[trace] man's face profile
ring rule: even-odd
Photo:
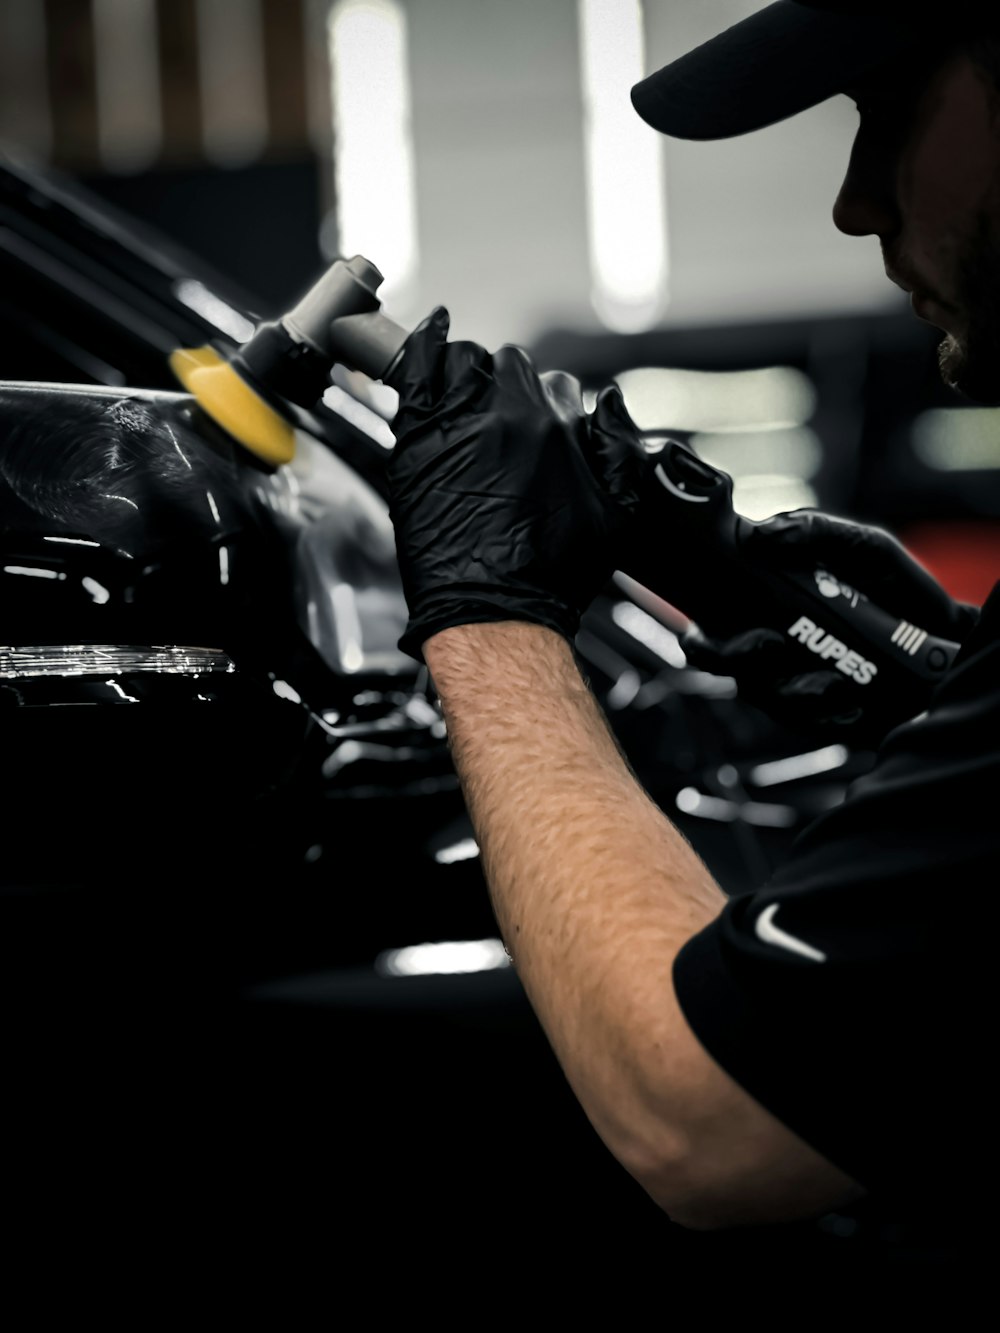
[[[938,350],[942,379],[954,389],[977,402],[1000,405],[1000,93],[966,53],[952,53],[929,72],[901,69],[850,90],[859,107],[860,123],[846,176],[834,207],[834,223],[848,235],[878,235],[888,276],[910,294],[914,313],[946,334]]]

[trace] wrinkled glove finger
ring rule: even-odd
[[[445,306],[437,306],[410,334],[404,343],[400,359],[386,381],[399,394],[399,406],[393,425],[410,414],[427,413],[442,396],[444,367],[450,327],[450,314]]]
[[[863,704],[843,676],[827,671],[800,673],[787,679],[758,677],[751,674],[736,675],[738,694],[746,702],[758,708],[774,720],[794,730],[818,739],[837,739],[850,744],[865,744],[869,739],[860,735],[860,725],[863,719]]]
[[[646,461],[646,452],[642,436],[628,413],[620,387],[613,383],[600,391],[589,419],[589,427],[583,445],[587,460],[603,491],[625,514],[632,515],[638,506],[643,467]]]
[[[850,733],[854,744],[860,739],[855,731],[863,717],[863,709],[856,692],[842,675],[832,672],[813,672],[795,676],[780,686],[766,703],[771,713],[798,729],[812,730],[816,734],[826,735],[840,733],[846,741]]]
[[[492,372],[497,388],[501,393],[513,396],[524,406],[536,405],[540,408],[550,409],[551,404],[534,364],[525,349],[515,344],[504,344],[492,355]]]
[[[681,636],[680,643],[690,665],[713,674],[736,676],[756,664],[754,674],[773,679],[780,674],[781,664],[788,655],[786,640],[776,631],[762,628],[749,630],[726,640],[720,640],[709,637],[696,625],[692,623]]]
[[[868,584],[882,585],[886,580],[894,581],[909,572],[911,558],[894,536],[882,529],[858,523],[813,509],[799,509],[776,515],[750,526],[745,537],[746,548],[755,558],[773,565],[788,564],[803,567],[816,564],[829,564],[832,572],[848,579],[864,578]]]
[[[485,348],[474,342],[447,339],[450,324],[447,309],[439,306],[409,337],[404,345],[401,360],[387,381],[398,393],[398,407],[391,426],[398,445],[408,436],[431,423],[443,414],[455,414],[474,407],[492,388],[492,358]]]
[[[566,424],[574,424],[586,415],[582,392],[582,387],[578,379],[564,371],[555,370],[542,373],[539,378],[545,395],[556,415]]]

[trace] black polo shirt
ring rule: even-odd
[[[775,1116],[878,1198],[917,1216],[962,1208],[982,1188],[992,1159],[986,1079],[995,1049],[988,1014],[996,965],[993,905],[1000,883],[1000,582],[984,605],[979,622],[923,714],[892,732],[881,747],[872,770],[853,784],[842,803],[804,829],[779,871],[760,890],[732,897],[718,918],[684,945],[673,966],[677,996],[691,1028],[718,1064]]]

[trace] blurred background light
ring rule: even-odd
[[[393,0],[339,0],[329,10],[328,29],[335,164],[336,238],[324,238],[330,258],[363,254],[375,263],[385,279],[378,296],[397,319],[406,322],[415,298],[418,258],[415,176],[411,133],[406,21],[402,6]]]
[[[471,973],[505,968],[510,966],[510,960],[500,939],[427,943],[383,951],[376,959],[375,968],[381,975],[398,977]]]
[[[200,58],[198,66],[204,152],[207,159],[224,167],[234,167],[254,160],[263,150],[268,138],[268,115],[265,83],[260,0],[197,0],[196,16]],[[118,0],[120,4],[130,5],[133,0]]]
[[[793,366],[775,366],[733,371],[709,371],[664,367],[639,367],[622,372],[616,377],[632,419],[646,433],[684,433],[695,453],[733,478],[733,505],[738,513],[754,521],[796,508],[817,506],[819,494],[811,483],[823,464],[823,446],[816,432],[805,424],[816,409],[817,393],[810,376]]]
[[[734,478],[733,493],[733,508],[739,514],[750,521],[762,521],[775,515],[802,508],[815,508],[818,504],[818,495],[815,489],[806,482],[798,478],[769,474],[762,474]]]
[[[811,751],[761,763],[752,768],[749,775],[751,782],[758,787],[780,784],[810,777],[842,767],[850,758],[850,751],[844,745],[834,744]]]
[[[810,377],[794,367],[776,366],[733,371],[716,371],[666,367],[638,367],[624,371],[616,377],[632,419],[642,430],[728,431],[803,425],[812,416],[818,396]]]
[[[593,306],[604,323],[616,331],[635,332],[654,325],[666,305],[668,264],[664,152],[662,139],[636,116],[629,95],[630,87],[645,75],[644,23],[641,0],[578,0],[584,118],[586,191]]]
[[[335,583],[329,592],[333,609],[333,618],[339,645],[342,668],[347,672],[360,670],[364,663],[364,654],[362,650],[363,633],[354,587],[348,583]]]
[[[156,16],[153,0],[93,0],[94,47],[100,154],[105,167],[112,171],[136,171],[150,165],[159,154],[162,133]]]
[[[687,659],[678,636],[632,602],[616,602],[611,609],[612,621],[627,633],[652,651],[669,665],[679,669],[686,665]]]
[[[8,0],[0,9],[0,121],[12,146],[31,156],[44,160],[51,153],[53,136],[51,97],[52,91],[48,65],[46,9],[38,0]]]
[[[698,455],[733,478],[733,505],[736,512],[755,522],[793,509],[818,506],[819,497],[812,480],[822,464],[823,452],[819,438],[809,427],[749,429],[721,434],[713,432],[695,433],[689,442]]]
[[[936,470],[955,471],[1000,469],[1000,409],[983,407],[925,409],[913,422],[911,439],[914,452],[926,465]]]
[[[253,334],[255,326],[252,322],[196,279],[187,278],[176,281],[173,288],[175,295],[181,302],[216,326],[219,330],[228,334],[237,342],[246,342]]]
[[[439,849],[434,854],[434,860],[440,864],[454,864],[462,861],[475,859],[479,854],[479,847],[475,839],[470,837],[462,839]]]
[[[358,400],[352,392],[338,384],[333,384],[323,393],[323,403],[356,426],[387,450],[391,450],[395,444],[395,436],[386,420],[365,403]]]
[[[798,814],[794,808],[784,804],[729,800],[700,792],[692,787],[686,787],[678,791],[675,798],[676,807],[683,813],[699,818],[725,823],[730,823],[738,820],[744,823],[768,828],[790,828],[797,822]]]
[[[695,432],[689,441],[704,460],[734,476],[769,472],[810,479],[818,470],[822,461],[822,446],[814,431],[806,427],[749,429],[739,432]]]

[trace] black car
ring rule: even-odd
[[[389,421],[361,384],[343,376],[314,410],[297,412],[294,459],[269,466],[228,437],[173,380],[168,357],[179,347],[234,351],[258,323],[252,300],[193,256],[102,205],[73,183],[6,159],[0,163],[0,596],[0,705],[4,726],[2,944],[18,1179],[66,1194],[100,1183],[159,1229],[186,1196],[189,1225],[201,1206],[268,1220],[325,1192],[402,1244],[414,1244],[428,1208],[458,1244],[463,1215],[509,1217],[509,1180],[549,1193],[562,1226],[608,1228],[658,1244],[668,1224],[604,1152],[565,1085],[500,944],[430,680],[396,645],[406,617],[383,481]],[[738,699],[733,682],[690,669],[680,648],[677,614],[628,580],[615,580],[586,615],[577,646],[592,683],[639,774],[732,892],[761,881],[805,820],[835,802],[868,758],[833,747],[808,748]]]

